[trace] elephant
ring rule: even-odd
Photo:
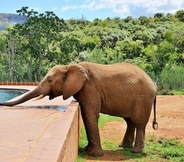
[[[53,66],[35,89],[30,91],[26,94],[16,100],[0,103],[0,105],[11,106],[19,104],[36,97],[38,100],[48,95],[50,100],[58,96],[62,95],[64,100],[65,100],[72,96],[80,104],[81,113],[87,136],[88,143],[85,150],[89,156],[102,156],[103,152],[101,144],[98,126],[98,119],[101,113],[121,117],[125,120],[127,127],[122,141],[119,146],[126,148],[131,148],[132,153],[141,153],[144,149],[145,134],[146,126],[150,117],[151,111],[153,106],[154,113],[153,126],[152,124],[153,129],[157,129],[156,114],[156,87],[154,83],[147,73],[137,66],[126,62],[110,64],[106,65],[89,62],[78,62],[80,63],[65,65],[57,65]]]

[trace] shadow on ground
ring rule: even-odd
[[[103,150],[104,154],[103,156],[99,157],[93,157],[89,156],[86,154],[84,149],[83,148],[79,148],[79,155],[80,157],[86,159],[84,160],[99,161],[117,161],[128,160],[136,158],[140,158],[140,159],[147,156],[147,154],[143,152],[144,153],[135,154],[130,152],[130,149],[126,149],[110,150]]]

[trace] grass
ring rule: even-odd
[[[184,89],[178,90],[172,90],[164,89],[156,92],[160,95],[184,95]]]
[[[184,89],[179,90],[181,91],[177,90],[173,90],[169,92],[172,94],[177,95],[184,95]]]
[[[184,145],[181,144],[177,138],[170,139],[170,138],[165,137],[161,137],[157,138],[153,135],[151,135],[146,138],[145,143],[145,151],[141,153],[137,154],[130,153],[130,149],[126,149],[120,148],[115,144],[114,145],[113,141],[109,141],[107,140],[102,143],[102,148],[107,151],[108,149],[108,157],[105,161],[111,160],[108,158],[114,159],[110,161],[117,161],[116,158],[123,159],[122,161],[139,162],[152,162],[156,161],[161,162],[183,162],[184,160]],[[85,130],[83,126],[82,130],[80,142],[79,147],[79,154],[77,159],[76,162],[86,162],[87,158],[88,159],[100,162],[102,157],[91,157],[87,156],[84,150],[84,148],[87,144],[87,140]],[[114,121],[118,121],[123,119],[120,118],[107,115],[101,115],[100,119],[99,120],[99,128],[103,130],[104,123]],[[116,140],[118,139],[113,139]]]
[[[100,115],[99,121],[98,126],[99,124],[99,129],[102,129],[104,125],[106,122],[118,121],[122,121],[124,120],[120,117],[113,116],[107,115],[106,115],[102,114],[104,115]]]

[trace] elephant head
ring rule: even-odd
[[[64,100],[68,98],[78,92],[83,86],[85,81],[88,77],[87,75],[87,71],[81,66],[77,64],[73,65],[66,65],[68,66],[61,65],[57,65],[52,68],[47,74],[37,87],[34,90],[30,91],[21,97],[19,99],[2,103],[0,103],[0,105],[9,106],[20,104],[33,98],[38,97],[35,99],[40,99],[48,95],[50,100],[58,96],[63,95]]]

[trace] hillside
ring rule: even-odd
[[[7,25],[8,26],[12,26],[18,23],[22,24],[23,23],[27,20],[26,19],[24,16],[17,15],[19,14],[14,14],[0,13],[0,30],[6,30]]]

